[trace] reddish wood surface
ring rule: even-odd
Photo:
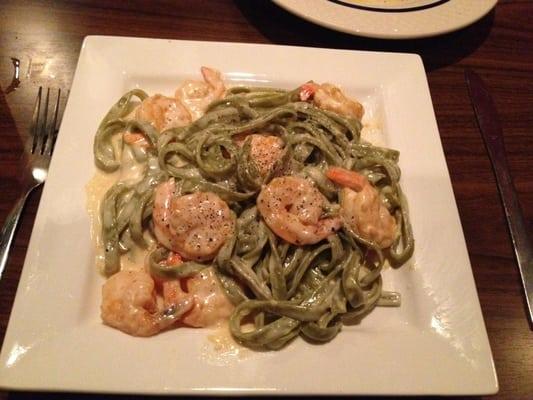
[[[533,11],[533,1],[501,0],[494,11],[474,25],[460,31],[436,38],[395,42],[359,38],[326,30],[297,18],[267,1],[208,1],[194,0],[113,2],[101,1],[0,1],[0,172],[0,222],[4,221],[18,194],[19,160],[37,86],[50,83],[68,89],[72,80],[83,36],[94,34],[300,45],[304,46],[412,52],[420,54],[425,64],[439,129],[451,177],[500,382],[499,398],[533,398],[533,334],[528,327],[523,295],[510,240],[491,167],[475,122],[463,76],[464,67],[472,67],[482,76],[490,88],[498,108],[504,130],[508,159],[524,213],[531,227],[533,211],[533,32],[530,22]],[[34,193],[26,207],[5,274],[0,283],[0,340],[5,333],[35,215],[40,193]],[[32,59],[31,75],[23,76],[21,88],[6,94],[11,75],[10,57],[20,57],[24,67],[26,60]],[[74,396],[53,394],[1,393],[0,398],[69,398]]]

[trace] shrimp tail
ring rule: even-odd
[[[222,77],[221,73],[217,70],[208,67],[202,66],[201,69],[201,73],[206,83],[211,86],[214,91],[214,95],[217,97],[221,96],[225,92],[225,88]]]
[[[339,185],[345,187],[355,190],[355,191],[360,192],[368,183],[367,179],[362,175],[354,171],[353,171],[338,167],[330,167],[326,173],[327,178]]]
[[[315,82],[311,81],[309,81],[301,86],[300,88],[299,95],[301,101],[305,101],[312,100],[312,99],[318,88],[318,86]]]

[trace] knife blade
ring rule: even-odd
[[[465,72],[465,77],[476,119],[492,165],[510,233],[511,238],[522,281],[529,313],[530,328],[533,329],[533,248],[527,232],[526,225],[509,170],[505,152],[502,130],[496,108],[488,89],[480,77],[474,72],[468,69]]]

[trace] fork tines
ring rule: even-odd
[[[58,129],[58,122],[60,122],[60,109],[61,89],[55,89],[39,87],[38,93],[35,104],[32,119],[30,131],[31,135],[29,142],[28,151],[34,154],[51,155],[57,135]]]

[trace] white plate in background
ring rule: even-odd
[[[331,29],[360,36],[387,39],[403,39],[427,37],[451,32],[465,27],[480,19],[490,11],[496,4],[498,0],[304,0],[272,0],[277,4],[288,11],[306,20]]]
[[[0,387],[12,389],[151,394],[268,394],[477,395],[497,392],[498,384],[464,239],[439,136],[422,61],[416,55],[335,50],[281,46],[91,36],[85,39],[50,169],[41,200],[0,359]],[[279,352],[245,352],[222,354],[214,349],[211,330],[180,328],[149,338],[132,337],[103,325],[98,314],[102,279],[94,268],[94,252],[89,234],[89,220],[85,207],[85,186],[95,171],[92,152],[93,136],[106,111],[123,93],[135,87],[171,94],[182,79],[197,77],[202,64],[222,70],[228,82],[293,88],[309,80],[339,83],[347,93],[362,100],[384,134],[384,144],[401,151],[402,186],[409,200],[416,245],[413,261],[399,270],[387,270],[384,274],[384,287],[401,291],[403,302],[401,308],[376,308],[360,325],[345,327],[331,343],[312,345],[299,338]],[[306,60],[322,60],[311,64]]]

